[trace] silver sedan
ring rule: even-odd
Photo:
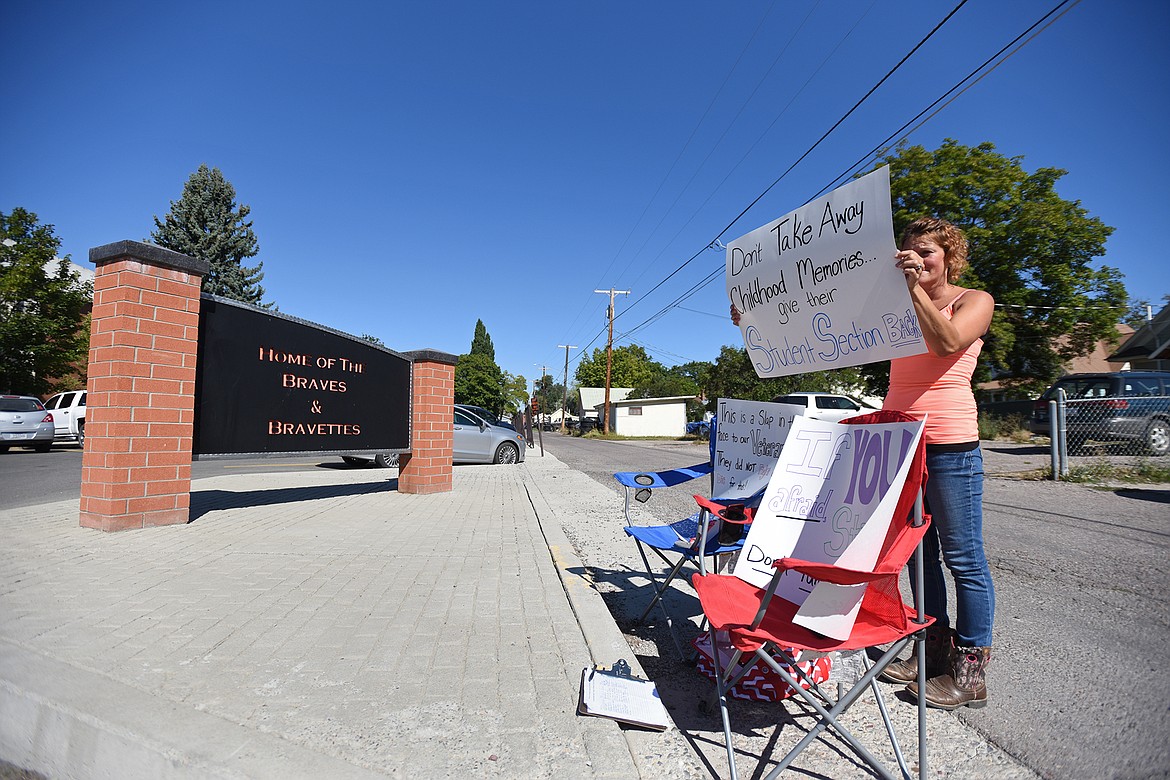
[[[491,424],[473,413],[465,407],[455,407],[453,411],[453,461],[457,463],[497,463],[514,464],[524,461],[526,443],[522,435],[511,429]]]
[[[11,446],[28,447],[40,452],[49,452],[54,439],[55,428],[52,414],[47,411],[39,399],[31,396],[3,395],[0,399],[0,452],[6,452]]]

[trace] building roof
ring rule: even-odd
[[[627,398],[619,401],[614,401],[611,397],[611,407],[616,405],[627,406],[652,405],[685,402],[695,400],[695,396],[676,396],[674,397],[665,397],[647,398],[631,399]]]
[[[581,401],[582,410],[592,410],[599,405],[603,405],[605,401],[605,388],[580,387]],[[628,388],[610,387],[610,398],[611,406],[614,401],[626,399],[633,390],[633,388]]]
[[[1155,316],[1144,324],[1127,339],[1114,354],[1110,355],[1108,359],[1112,362],[1140,359],[1154,360],[1170,358],[1170,305],[1163,307]]]

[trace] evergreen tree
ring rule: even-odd
[[[469,354],[459,356],[456,366],[454,394],[456,403],[461,403],[481,406],[498,415],[503,413],[506,400],[513,400],[507,390],[504,374],[495,361],[495,353],[492,341],[482,321],[477,319],[475,330]]]
[[[253,223],[245,219],[251,211],[249,206],[236,204],[236,190],[217,168],[200,165],[199,169],[190,176],[178,201],[172,201],[170,211],[162,222],[154,216],[155,229],[150,239],[158,245],[210,263],[210,271],[203,280],[202,291],[216,295],[256,305],[263,305],[264,288],[258,285],[263,278],[262,262],[253,267],[244,266],[242,261],[258,255],[258,241],[252,229]]]
[[[495,360],[495,352],[493,343],[482,320],[477,319],[474,335],[471,345],[470,354],[477,355],[483,355],[489,358],[493,363]]]
[[[70,267],[69,257],[58,258],[60,243],[51,225],[37,225],[37,215],[17,206],[8,214],[0,213],[0,392],[39,395],[84,386],[89,339],[89,319],[87,310],[92,301],[92,283],[80,281],[80,275]]]

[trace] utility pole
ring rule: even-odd
[[[558,348],[565,348],[564,377],[562,411],[560,430],[563,436],[566,432],[567,396],[568,392],[567,375],[567,371],[569,359],[569,349],[578,348],[574,345],[558,345]]]
[[[606,352],[607,359],[605,393],[604,400],[604,419],[602,423],[602,434],[609,434],[610,399],[611,395],[612,352],[614,309],[614,296],[618,294],[630,295],[630,291],[621,291],[611,288],[607,290],[594,290],[595,294],[609,294],[608,319],[608,336]]]

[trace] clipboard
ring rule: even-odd
[[[622,658],[609,669],[601,667],[583,669],[578,714],[607,718],[639,727],[661,731],[668,729],[671,724],[670,718],[660,698],[654,682],[632,676],[629,664]]]

